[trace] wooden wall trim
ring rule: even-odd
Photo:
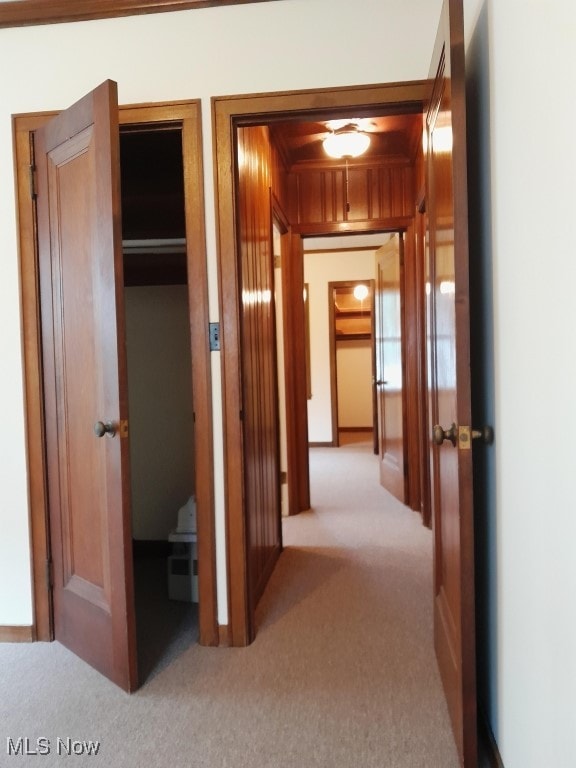
[[[166,12],[199,8],[245,4],[272,0],[18,0],[9,2],[0,3],[0,28],[80,21],[161,12]]]
[[[418,282],[420,276],[417,271],[416,254],[415,227],[413,222],[403,237],[404,249],[403,290],[404,296],[403,332],[405,356],[405,387],[406,451],[408,471],[407,486],[408,493],[406,502],[414,511],[421,512],[421,459],[420,448],[425,436],[420,434],[419,406],[422,393],[419,375],[419,356],[425,342],[420,333],[419,319],[420,301],[424,294],[423,283]]]
[[[401,165],[392,165],[373,161],[369,164],[354,163],[347,167],[332,164],[314,168],[308,166],[294,165],[288,176],[288,188],[290,196],[290,219],[295,226],[312,225],[319,227],[324,225],[345,224],[382,220],[388,218],[413,216],[414,200],[414,173],[412,165],[407,160]]]
[[[289,492],[289,514],[294,514],[310,509],[310,490],[308,464],[308,430],[307,409],[308,367],[306,357],[306,307],[302,299],[304,292],[304,258],[302,238],[291,232],[285,236],[286,252],[283,256],[282,288],[283,292],[285,369],[286,377],[286,402],[290,404],[286,416]]]
[[[328,291],[329,325],[329,361],[330,379],[331,421],[332,443],[335,448],[339,446],[338,396],[337,368],[335,324],[334,299],[333,292],[338,283],[334,282],[329,282],[327,287]]]
[[[274,269],[272,249],[272,211],[270,203],[270,191],[272,180],[272,152],[268,129],[265,125],[238,128],[237,139],[240,156],[248,159],[239,166],[237,187],[238,207],[240,289],[243,297],[241,312],[243,449],[245,453],[244,472],[244,496],[246,508],[246,527],[247,569],[250,611],[254,611],[274,566],[281,543],[280,472],[276,324],[274,308]]]
[[[312,442],[308,442],[310,443],[308,444],[310,448],[318,448],[337,447],[333,441],[316,441]]]
[[[320,236],[332,234],[345,234],[360,233],[364,234],[382,232],[390,232],[394,231],[405,232],[412,221],[412,216],[399,216],[379,219],[368,219],[353,221],[327,222],[297,223],[292,225],[292,231],[303,236]]]
[[[34,627],[26,625],[27,626],[0,626],[0,643],[32,642],[36,639],[34,635]]]
[[[200,604],[199,608],[200,642],[205,645],[219,645],[219,635],[217,622],[214,511],[213,454],[205,448],[212,445],[211,363],[207,340],[208,308],[205,243],[200,101],[190,101],[149,105],[143,104],[120,107],[120,124],[135,122],[150,124],[174,121],[181,125],[183,133],[185,187],[187,204],[188,263],[189,285],[194,287],[193,303],[194,321],[191,326],[193,388],[196,414],[196,492],[198,508]],[[34,205],[30,194],[29,167],[31,160],[31,144],[30,133],[45,123],[55,112],[14,116],[13,129],[19,241],[26,419],[26,442],[29,489],[34,617],[33,632],[35,640],[51,640],[53,636],[49,590],[46,577],[49,554],[48,521],[48,507],[44,450],[42,377],[38,277]]]
[[[19,246],[19,261],[24,367],[24,386],[26,417],[26,444],[28,475],[28,492],[30,515],[31,564],[33,599],[33,621],[35,640],[53,640],[51,596],[47,580],[49,552],[45,450],[39,305],[38,266],[36,254],[35,204],[31,197],[29,167],[33,160],[33,145],[30,133],[46,122],[51,115],[43,114],[17,117],[13,119],[13,132],[15,163],[15,177]]]
[[[224,625],[218,625],[219,643],[220,647],[229,647],[231,646],[229,625],[228,624]]]

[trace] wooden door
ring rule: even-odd
[[[404,418],[404,397],[401,272],[401,237],[396,233],[391,240],[376,252],[375,326],[376,381],[380,467],[380,479],[383,486],[402,502],[406,500]]]
[[[429,245],[429,291],[430,404],[434,438],[431,449],[434,549],[434,622],[436,651],[461,762],[468,768],[476,765],[476,697],[475,664],[474,565],[470,383],[468,244],[467,213],[465,85],[462,0],[445,0],[430,71],[431,97],[426,115],[427,137],[427,186]]]
[[[35,143],[38,178],[38,233],[50,535],[53,564],[54,631],[56,639],[128,692],[137,686],[129,482],[129,465],[123,308],[117,84],[108,81],[37,131]]]

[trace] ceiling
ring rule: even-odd
[[[331,119],[323,119],[315,121],[294,119],[270,123],[270,129],[273,140],[284,153],[290,165],[307,162],[336,162],[329,158],[323,150],[322,141],[334,129],[341,128],[351,123],[370,136],[371,140],[370,146],[363,159],[374,159],[378,157],[388,157],[412,159],[421,141],[422,131],[422,113],[367,116],[355,115],[337,120]]]
[[[183,174],[181,132],[167,125],[160,130],[148,131],[124,128],[121,132],[121,165],[123,236],[124,240],[148,238],[181,238],[185,236]],[[352,123],[372,137],[369,149],[364,155],[350,163],[380,161],[384,158],[412,161],[421,142],[422,130],[422,113],[414,110],[411,114],[364,115],[355,113],[345,116],[323,113],[318,119],[290,118],[270,120],[269,125],[272,139],[291,168],[304,163],[338,164],[342,161],[329,158],[322,148],[322,141],[331,131]]]

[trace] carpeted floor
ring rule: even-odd
[[[284,521],[285,549],[259,607],[257,640],[246,649],[209,649],[193,644],[194,613],[175,619],[175,626],[184,623],[187,632],[151,642],[140,664],[148,680],[132,697],[123,693],[58,644],[0,645],[0,766],[61,766],[65,756],[57,753],[58,739],[82,741],[100,741],[98,756],[74,755],[72,766],[208,768],[457,768],[458,761],[432,647],[431,534],[421,524],[418,516],[392,499],[378,484],[378,464],[368,443],[353,443],[337,449],[311,449],[312,511]],[[8,756],[7,738],[15,740],[28,736],[33,748],[39,736],[49,740],[50,753],[44,756]]]

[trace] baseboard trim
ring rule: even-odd
[[[330,442],[310,442],[308,443],[309,447],[336,447],[336,444],[332,441],[328,441]]]
[[[484,712],[480,710],[479,717],[479,736],[481,744],[481,748],[484,754],[485,760],[485,764],[489,765],[489,768],[504,768],[504,764],[501,757],[497,744],[487,718]]]
[[[25,642],[34,642],[34,626],[0,626],[0,642],[4,643]]]
[[[230,636],[229,625],[218,625],[219,645],[221,647],[230,647],[231,644],[230,640]]]

